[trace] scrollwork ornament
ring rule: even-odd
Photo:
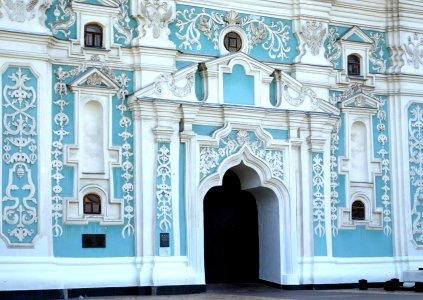
[[[320,50],[323,44],[323,42],[326,36],[326,28],[324,28],[321,22],[311,21],[307,21],[305,25],[303,28],[302,36],[303,36],[306,44],[310,50],[313,56],[317,56],[320,52]]]
[[[423,106],[420,104],[415,104],[410,106],[409,113],[408,128],[409,150],[410,186],[411,184],[411,201],[412,199],[411,208],[412,230],[412,237],[415,243],[419,246],[423,246],[423,213],[421,209],[423,206]]]
[[[414,69],[419,69],[421,64],[423,64],[423,35],[419,35],[419,34],[415,32],[413,36],[408,36],[407,40],[407,44],[404,44],[405,53],[406,55],[408,64],[413,65]]]
[[[3,140],[2,171],[6,182],[2,200],[3,204],[2,217],[3,222],[2,233],[8,240],[10,245],[30,245],[37,234],[38,211],[37,188],[36,176],[38,171],[37,119],[37,91],[33,84],[29,83],[35,81],[33,74],[28,68],[18,68],[7,76],[14,85],[4,84],[3,93],[3,126],[2,130]]]
[[[165,83],[174,96],[181,98],[184,97],[190,93],[191,93],[193,85],[194,85],[194,78],[193,74],[188,74],[186,77],[186,82],[185,86],[180,87],[176,86],[175,82],[175,78],[173,74],[163,74],[158,76],[155,80],[154,85],[155,93],[159,95],[163,95],[163,89],[162,84],[164,84]]]
[[[326,47],[326,53],[325,55],[328,61],[332,63],[333,67],[336,68],[339,64],[338,59],[341,55],[342,53],[340,44],[337,41],[340,36],[336,27],[329,26],[328,34],[327,39],[328,41]]]
[[[338,204],[340,203],[338,189],[339,185],[338,178],[338,161],[339,139],[339,132],[341,125],[341,118],[336,123],[331,133],[330,154],[330,195],[331,217],[331,221],[332,235],[337,237],[338,231]]]
[[[210,12],[204,8],[200,11],[194,8],[177,12],[177,20],[176,25],[178,29],[176,36],[181,42],[179,48],[192,50],[194,45],[197,51],[202,49],[201,38],[202,34],[207,39],[212,41],[215,50],[219,50],[219,33],[224,29],[230,27],[241,27],[246,33],[248,41],[248,51],[260,46],[267,52],[270,58],[284,60],[288,58],[288,54],[291,50],[289,44],[291,27],[280,20],[266,23],[264,18],[258,18],[253,15],[242,17],[235,11],[230,11],[225,14],[214,12]]]
[[[122,39],[125,45],[129,45],[131,43],[133,32],[133,28],[131,28],[130,22],[131,20],[129,16],[129,7],[130,5],[129,0],[115,0],[119,6],[119,13],[117,17],[117,19],[114,25],[114,29],[116,30],[115,35],[115,37],[118,41]]]
[[[386,61],[384,58],[384,48],[386,44],[383,33],[370,33],[370,37],[373,41],[369,54],[369,59],[372,63],[373,64],[372,69],[377,72],[382,73],[386,72]]]
[[[320,105],[321,99],[317,97],[317,95],[311,88],[303,86],[301,88],[297,95],[295,97],[291,95],[289,89],[289,85],[285,82],[283,82],[283,96],[286,101],[290,104],[294,106],[298,106],[304,103],[306,97],[310,98],[313,109],[317,109]]]
[[[160,230],[163,232],[169,232],[172,227],[172,195],[171,174],[170,153],[169,144],[159,144],[157,163],[157,185],[156,189],[157,207],[157,218]]]
[[[387,129],[387,114],[385,109],[386,101],[384,98],[380,97],[378,100],[379,104],[378,105],[377,119],[378,119],[377,129],[378,133],[378,142],[381,148],[377,153],[381,161],[381,167],[382,175],[381,177],[383,184],[381,188],[383,192],[381,196],[381,202],[383,206],[383,231],[386,236],[390,236],[392,232],[391,224],[392,220],[391,215],[391,209],[390,186],[390,166],[389,149]]]
[[[42,1],[38,0],[0,0],[0,7],[3,6],[10,20],[21,23],[34,19],[37,14],[39,14],[40,23],[43,24],[45,17],[45,11],[51,6],[52,0],[46,0]],[[2,15],[0,12],[0,18]]]
[[[231,132],[220,140],[218,148],[210,147],[200,147],[200,176],[201,180],[213,173],[223,160],[232,155],[239,152],[243,147],[247,147],[251,152],[252,154],[266,162],[270,168],[273,176],[283,181],[285,176],[284,169],[284,156],[282,151],[272,150],[266,150],[264,142],[257,138],[254,132],[243,130]]]
[[[73,10],[71,6],[71,0],[59,0],[56,4],[53,12],[55,19],[53,22],[48,24],[51,30],[54,35],[61,33],[67,38],[71,33],[70,28],[75,24],[76,20],[76,14]]]
[[[323,158],[323,154],[319,153],[314,153],[312,160],[312,167],[313,203],[313,213],[314,233],[319,237],[323,237],[325,234],[325,221],[324,198],[324,179]]]

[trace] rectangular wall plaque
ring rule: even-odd
[[[160,247],[168,247],[170,246],[169,239],[169,233],[160,233]]]
[[[106,248],[106,235],[104,234],[83,234],[82,237],[82,248]]]

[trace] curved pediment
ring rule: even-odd
[[[256,107],[274,109],[285,109],[303,111],[316,111],[332,113],[338,113],[338,109],[327,101],[321,99],[313,89],[304,85],[286,73],[254,59],[244,53],[238,52],[209,60],[205,62],[191,65],[171,74],[160,74],[153,82],[132,95],[129,101],[135,101],[145,99],[158,99],[173,100],[222,105],[237,105],[249,107]]]

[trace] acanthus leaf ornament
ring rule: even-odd
[[[419,69],[421,64],[423,64],[423,35],[419,35],[418,33],[414,33],[413,37],[409,36],[407,39],[407,44],[404,44],[405,53],[406,55],[408,64],[413,65],[414,69]]]
[[[170,145],[164,143],[159,145],[157,161],[157,184],[156,188],[157,208],[157,219],[159,223],[159,227],[162,232],[169,232],[172,228],[172,192],[171,175],[170,152]]]
[[[141,35],[144,37],[146,34],[145,26],[152,28],[153,38],[158,39],[160,36],[162,29],[167,28],[168,24],[172,21],[173,9],[171,5],[169,5],[167,1],[153,0],[147,0],[143,2],[141,9],[141,15],[143,18],[143,23],[141,26]]]
[[[305,43],[308,47],[310,49],[311,53],[313,56],[317,56],[320,52],[320,50],[323,44],[323,42],[326,36],[326,28],[324,28],[321,22],[311,21],[307,21],[305,25],[303,28],[302,36],[304,37]]]
[[[130,5],[129,0],[114,0],[118,3],[119,7],[119,13],[117,17],[116,21],[114,25],[114,29],[116,30],[115,34],[115,38],[118,40],[122,39],[125,45],[129,45],[131,42],[133,33],[133,29],[130,24],[129,24],[131,20],[129,16],[129,7]]]
[[[386,44],[383,33],[370,33],[370,37],[373,41],[373,43],[369,53],[369,59],[372,63],[373,64],[372,69],[377,72],[382,73],[386,72],[386,61],[384,58],[384,50],[383,50]]]

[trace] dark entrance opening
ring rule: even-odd
[[[258,233],[258,218],[256,201],[253,195],[246,191],[242,191],[239,178],[234,172],[228,170],[223,178],[223,185],[210,189],[204,199],[204,227],[205,267],[206,283],[257,282],[259,275],[259,250]]]

